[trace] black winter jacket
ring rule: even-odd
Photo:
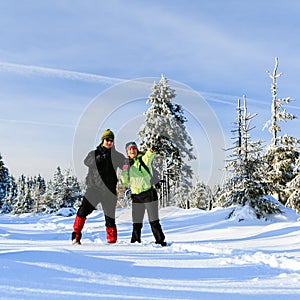
[[[117,176],[116,172],[118,167],[121,168],[125,161],[126,157],[115,149],[116,148],[107,149],[101,145],[96,148],[96,150],[90,151],[84,161],[84,164],[89,168],[86,178],[87,191],[89,189],[98,190],[103,192],[108,188],[112,193],[116,194]]]

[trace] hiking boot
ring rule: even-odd
[[[81,244],[80,240],[75,239],[73,240],[72,241],[72,245],[81,245]]]
[[[81,243],[81,234],[82,233],[78,234],[75,232],[73,232],[72,235],[71,240],[72,238],[72,244],[75,245],[80,245]]]
[[[141,243],[141,230],[143,226],[143,224],[141,223],[134,223],[133,226],[132,236],[131,239],[131,243],[135,243],[136,242]]]

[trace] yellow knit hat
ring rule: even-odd
[[[114,139],[114,134],[110,129],[108,129],[106,130],[102,133],[101,139],[103,143],[104,140],[105,139],[109,138]]]

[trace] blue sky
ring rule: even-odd
[[[227,146],[229,146],[237,98],[247,95],[249,111],[260,114],[252,121],[256,127],[252,134],[255,139],[261,138],[267,142],[271,137],[267,131],[262,132],[262,126],[270,117],[271,94],[270,90],[271,80],[265,71],[273,71],[275,58],[279,56],[279,70],[284,75],[278,79],[278,97],[291,97],[296,100],[286,108],[300,117],[300,92],[298,87],[300,75],[300,51],[299,26],[300,2],[295,0],[223,1],[113,1],[46,0],[8,1],[0,0],[0,151],[7,166],[16,178],[22,173],[33,176],[39,174],[50,179],[58,165],[64,168],[73,167],[74,140],[79,122],[95,101],[102,117],[107,113],[107,120],[100,119],[93,131],[94,138],[83,142],[85,151],[94,148],[100,131],[109,126],[118,133],[117,148],[122,151],[126,139],[135,139],[142,118],[141,114],[148,108],[145,102],[132,99],[122,104],[104,99],[101,95],[124,81],[139,78],[160,78],[162,73],[172,82],[184,85],[200,94],[210,107],[215,116],[211,118],[211,124],[216,121],[222,129]],[[212,152],[214,138],[211,129],[192,121],[186,126],[194,140],[198,158],[196,174],[206,182],[214,170],[208,171],[214,159]],[[299,137],[299,119],[282,125],[282,132]],[[202,118],[195,99],[196,122]],[[148,86],[145,90],[145,100],[151,91]],[[185,108],[185,99],[178,100]]]

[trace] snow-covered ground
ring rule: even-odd
[[[81,299],[203,299],[208,300],[239,299],[300,299],[300,222],[297,222],[297,216],[292,210],[285,210],[285,214],[268,221],[251,219],[246,221],[228,220],[229,209],[219,209],[209,212],[204,212],[197,209],[186,210],[168,207],[160,210],[162,225],[170,246],[162,247],[155,245],[148,223],[146,221],[142,232],[143,244],[130,244],[131,226],[131,209],[118,209],[117,220],[119,235],[118,243],[111,245],[105,243],[104,221],[102,211],[95,211],[88,219],[83,232],[82,245],[71,246],[70,237],[74,216],[70,217],[42,215],[24,215],[20,216],[0,215],[0,299]],[[239,216],[250,217],[246,208]]]

